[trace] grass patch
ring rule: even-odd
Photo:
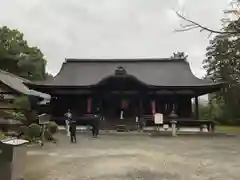
[[[220,126],[216,126],[216,132],[227,133],[239,133],[240,135],[240,126],[226,126],[218,125]]]

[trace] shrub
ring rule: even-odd
[[[6,115],[5,117],[20,121],[20,123],[21,121],[24,125],[26,121],[26,119],[23,113],[19,112],[5,111]]]
[[[15,97],[13,104],[15,108],[18,108],[26,110],[30,110],[30,104],[27,96],[21,96],[16,98]]]
[[[50,122],[48,125],[48,129],[47,127],[48,132],[52,134],[52,135],[56,133],[57,133],[58,129],[58,125],[54,122]]]
[[[41,136],[41,127],[37,124],[34,123],[32,124],[28,127],[27,134],[27,136],[31,139],[35,139]]]
[[[200,103],[199,108],[199,119],[202,120],[209,120],[210,118],[210,109],[209,105],[201,105]]]
[[[0,130],[0,140],[2,140],[6,138],[6,137]]]

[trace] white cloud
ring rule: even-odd
[[[204,48],[199,46],[193,45],[192,44],[188,51],[191,56],[197,58],[197,57],[201,57],[204,56],[205,50]]]
[[[5,25],[18,29],[23,32],[30,45],[38,46],[44,53],[48,61],[47,69],[54,74],[58,72],[62,62],[66,57],[87,58],[94,57],[98,58],[107,57],[123,58],[142,57],[169,57],[175,51],[186,51],[189,55],[189,60],[194,73],[200,76],[205,72],[200,66],[204,56],[205,49],[208,44],[207,34],[195,31],[180,33],[173,33],[174,29],[179,27],[179,19],[172,10],[174,8],[184,6],[184,9],[191,18],[207,25],[213,28],[218,29],[221,25],[219,20],[223,15],[222,10],[227,6],[227,0],[219,0],[185,1],[170,0],[166,1],[160,0],[73,0],[11,0],[2,2],[0,9],[0,25]],[[193,44],[195,48],[191,48]]]
[[[205,70],[204,72],[202,61],[204,60],[205,56],[205,50],[204,46],[193,45],[188,49],[189,55],[188,53],[190,61],[190,63],[189,61],[192,70],[194,74],[195,75],[200,78],[202,78],[205,74]]]
[[[167,9],[166,12],[167,19],[169,23],[174,25],[179,24],[180,20],[179,18],[173,9]]]
[[[29,10],[35,7],[40,4],[41,0],[24,0],[24,4],[22,0],[15,0],[17,4],[21,7],[26,10]]]
[[[185,5],[186,1],[187,0],[178,0],[178,5],[179,7],[183,7]]]

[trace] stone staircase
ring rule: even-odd
[[[105,120],[101,121],[101,129],[114,130],[118,130],[118,129],[122,131],[123,131],[124,128],[125,130],[126,131],[130,131],[135,130],[137,129],[135,121],[135,118],[127,118],[123,119],[115,118],[106,118]]]
[[[150,126],[154,126],[155,124],[154,123],[154,119],[153,115],[143,115],[142,117],[144,123],[145,121],[145,126],[149,127]]]

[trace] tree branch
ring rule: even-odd
[[[238,31],[220,31],[211,29],[200,24],[185,17],[176,11],[175,12],[179,18],[180,18],[186,22],[190,24],[184,25],[179,25],[182,27],[179,29],[174,30],[177,32],[181,32],[188,31],[194,29],[200,29],[201,33],[203,31],[207,31],[211,33],[212,34],[231,34],[233,35],[240,34],[240,31],[236,30]]]

